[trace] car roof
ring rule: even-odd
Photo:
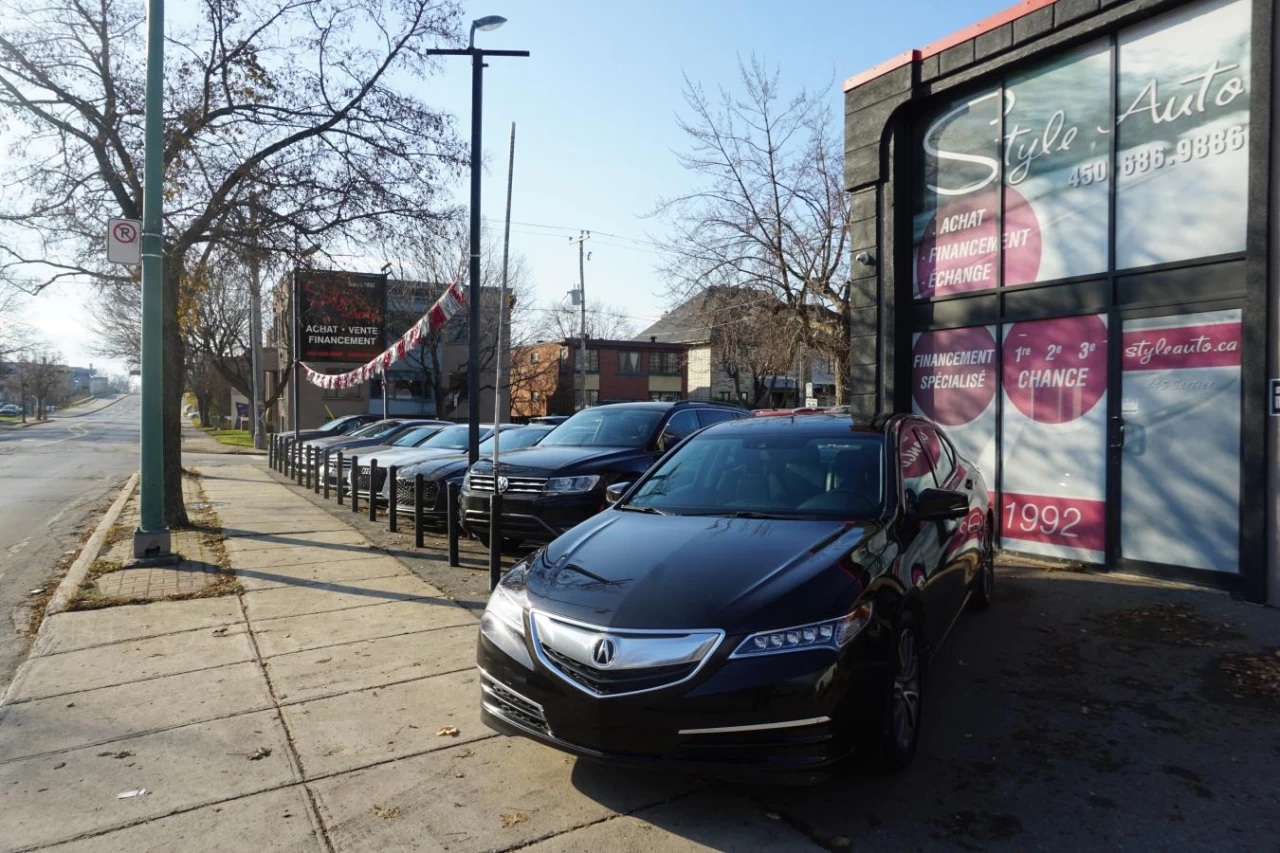
[[[894,423],[904,418],[900,415],[852,416],[846,414],[826,413],[805,413],[792,415],[774,415],[730,420],[708,427],[706,432],[714,431],[717,435],[734,434],[757,434],[782,432],[821,435],[835,435],[850,429],[855,432],[882,434]]]

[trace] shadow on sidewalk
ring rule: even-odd
[[[439,596],[371,589],[346,583],[330,582],[277,574],[272,572],[259,570],[234,568],[233,572],[238,579],[251,578],[266,581],[278,582],[288,587],[313,589],[341,594],[383,599],[388,602],[416,602],[454,606],[458,603]],[[263,590],[253,590],[253,592],[270,592],[271,588]]]

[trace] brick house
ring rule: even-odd
[[[687,346],[675,343],[587,339],[586,402],[588,406],[609,402],[686,399],[688,395],[686,368]],[[567,339],[512,348],[510,377],[511,415],[513,419],[571,413],[581,406],[582,394],[575,392],[581,380],[577,371],[580,357],[580,339]]]

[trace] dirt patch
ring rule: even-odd
[[[1229,623],[1217,623],[1201,618],[1190,604],[1183,602],[1173,602],[1129,609],[1115,612],[1101,618],[1104,632],[1139,641],[1198,647],[1213,647],[1219,644],[1241,639],[1243,635]]]
[[[1236,698],[1257,699],[1269,699],[1280,704],[1280,647],[1263,653],[1253,654],[1238,653],[1225,655],[1218,660],[1218,667],[1223,678],[1225,689]]]

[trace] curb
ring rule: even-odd
[[[135,472],[126,483],[120,494],[100,521],[97,527],[63,578],[45,610],[46,618],[65,611],[74,599],[76,593],[87,575],[89,569],[96,560],[108,533],[117,520],[138,482],[139,474]]]
[[[114,399],[92,410],[63,415],[59,413],[59,417],[51,418],[47,420],[69,420],[99,413],[134,395],[128,393],[119,395]],[[78,405],[84,405],[82,404],[76,404],[68,408],[73,408]]]

